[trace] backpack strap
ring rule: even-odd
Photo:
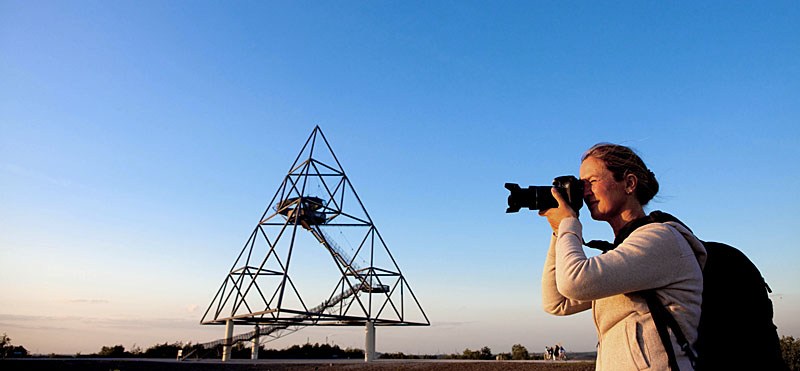
[[[679,369],[674,351],[667,327],[672,330],[681,349],[689,359],[693,368],[696,368],[697,362],[697,358],[692,349],[689,343],[679,326],[677,322],[671,314],[664,306],[657,297],[654,290],[645,290],[638,293],[645,298],[649,308],[663,345],[668,356],[670,369],[674,371],[678,371]]]
[[[639,292],[645,299],[649,308],[660,338],[669,359],[669,366],[672,371],[679,371],[677,361],[666,324],[664,316],[664,308],[655,296],[655,292],[651,290]]]

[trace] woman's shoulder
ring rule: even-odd
[[[680,233],[673,227],[665,223],[651,223],[638,228],[627,237],[618,248],[642,249],[647,251],[650,256],[657,250],[662,250],[667,253],[673,250],[678,245],[680,245]]]
[[[633,231],[628,238],[645,236],[662,238],[667,239],[674,239],[676,234],[676,233],[681,234],[669,223],[662,223],[654,222],[642,226]]]
[[[627,238],[625,242],[648,245],[651,248],[663,248],[667,252],[675,252],[675,246],[682,256],[690,255],[705,255],[705,249],[700,241],[694,236],[690,230],[678,223],[668,222],[663,223],[651,223],[643,226],[637,229]]]

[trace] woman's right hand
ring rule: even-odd
[[[577,218],[577,214],[575,212],[562,197],[555,187],[551,187],[551,193],[557,201],[559,206],[556,208],[552,208],[544,210],[539,210],[538,215],[546,217],[554,233],[558,234],[558,228],[562,220],[568,218],[573,217]]]

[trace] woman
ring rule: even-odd
[[[542,278],[543,306],[547,312],[557,315],[568,315],[592,308],[598,336],[597,370],[668,370],[668,358],[644,298],[635,292],[656,288],[657,297],[674,316],[690,344],[696,341],[702,294],[702,268],[706,254],[703,245],[688,229],[678,223],[653,223],[637,228],[614,249],[595,257],[587,258],[583,251],[582,227],[575,213],[554,189],[553,194],[559,202],[559,207],[540,211],[540,215],[546,216],[553,230]],[[630,148],[611,144],[598,144],[589,149],[582,157],[579,175],[585,186],[584,199],[593,219],[608,222],[616,236],[630,223],[646,216],[643,207],[657,194],[658,184],[654,175]],[[691,363],[671,335],[680,370],[692,370]]]

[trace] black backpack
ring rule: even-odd
[[[698,370],[789,370],[782,358],[777,329],[773,322],[773,306],[768,294],[771,290],[754,264],[738,249],[722,243],[701,241],[707,251],[707,259],[703,271],[704,286],[697,340],[694,345],[697,355],[693,353],[685,337],[671,314],[656,297],[654,289],[638,292],[646,299],[663,344],[669,357],[671,370],[679,370],[667,328],[671,329],[683,351]],[[672,215],[655,210],[649,215],[629,223],[618,234],[613,245],[603,241],[590,241],[587,245],[605,252],[616,247],[637,228],[650,223],[676,222],[687,227]]]

